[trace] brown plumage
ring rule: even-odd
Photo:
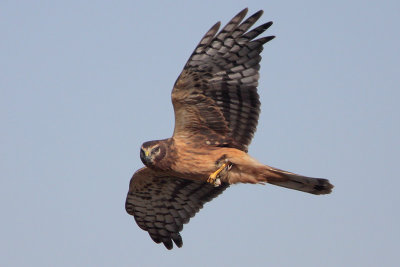
[[[140,158],[146,166],[135,173],[131,180],[125,206],[128,213],[134,216],[135,220],[142,229],[148,231],[152,239],[157,243],[162,243],[170,250],[173,246],[172,240],[178,247],[182,246],[182,239],[179,233],[184,225],[204,204],[220,194],[231,184],[240,183],[268,183],[313,194],[329,194],[333,187],[327,179],[306,177],[278,169],[262,164],[247,154],[248,147],[256,130],[260,109],[260,103],[257,91],[262,47],[275,36],[256,38],[273,24],[270,21],[249,31],[250,27],[261,17],[262,11],[257,12],[242,22],[247,12],[246,8],[239,13],[219,32],[219,22],[212,27],[202,39],[190,57],[172,90],[172,99],[175,115],[175,127],[173,136],[168,139],[145,142],[141,147]]]

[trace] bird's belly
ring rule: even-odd
[[[195,180],[199,180],[206,181],[210,175],[218,169],[218,158],[212,153],[180,153],[178,160],[175,161],[172,167],[172,169],[179,177],[187,179]]]
[[[244,155],[248,155],[246,153],[232,148],[215,148],[217,149],[197,150],[199,151],[187,150],[182,150],[177,153],[178,156],[176,160],[172,165],[172,169],[179,177],[187,179],[198,180],[206,181],[212,173],[213,173],[224,163],[226,158],[229,161],[234,158],[241,157]]]

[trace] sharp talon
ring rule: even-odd
[[[233,165],[232,164],[228,164],[227,168],[226,169],[228,172],[232,167]]]
[[[207,180],[207,182],[217,187],[221,185],[220,174],[221,172],[225,170],[227,171],[231,169],[232,165],[233,164],[225,163],[221,165],[215,172],[211,174]]]
[[[219,187],[221,185],[221,181],[220,178],[212,179],[210,178],[206,181],[211,184],[215,187]]]

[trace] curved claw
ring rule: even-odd
[[[207,180],[207,182],[217,187],[221,185],[220,175],[223,170],[228,171],[232,168],[232,164],[225,162],[227,163],[222,164],[215,172],[211,174]]]

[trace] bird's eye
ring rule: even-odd
[[[160,147],[158,146],[152,150],[152,154],[156,154],[159,153],[160,149]]]

